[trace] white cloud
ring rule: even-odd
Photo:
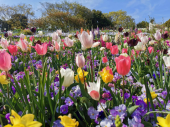
[[[127,5],[126,7],[130,7],[132,5],[136,3],[136,0],[131,0]]]

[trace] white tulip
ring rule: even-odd
[[[152,41],[149,41],[149,45],[154,45],[155,41],[154,40],[150,40]]]
[[[69,34],[68,36],[69,38],[72,37],[72,34]]]
[[[38,33],[41,37],[43,34],[43,32],[42,31],[38,31]]]
[[[103,41],[108,41],[109,38],[108,35],[103,35],[102,38],[103,36]]]
[[[170,55],[169,57],[165,56],[163,56],[163,61],[164,59],[165,65],[166,65],[169,70],[170,68]]]
[[[106,48],[104,47],[102,47],[101,46],[100,51],[102,51]]]
[[[143,36],[142,38],[141,36],[141,41],[143,44],[147,44],[149,40],[147,36]]]
[[[62,34],[62,30],[57,30],[58,35],[61,36]]]
[[[58,38],[58,33],[57,32],[53,32],[52,35],[52,40],[57,40]]]
[[[139,43],[135,46],[134,47],[135,50],[139,51],[145,48],[144,47],[145,45],[141,42],[137,42]]]
[[[11,32],[13,31],[7,31],[9,37],[10,36],[11,37],[13,33]]]
[[[61,77],[64,77],[64,82],[63,80],[62,86],[69,87],[74,81],[74,71],[69,68],[66,69],[62,68],[60,69]]]

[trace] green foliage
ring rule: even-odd
[[[170,28],[170,19],[164,23],[164,26]]]
[[[138,28],[145,28],[149,27],[149,23],[146,21],[141,21],[143,22],[139,22],[137,25]]]
[[[30,29],[24,29],[23,32],[25,35],[32,35],[32,31],[31,33]]]

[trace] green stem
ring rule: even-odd
[[[91,54],[89,49],[90,58],[91,70],[91,80],[93,83],[93,70],[92,66],[93,66]],[[92,50],[91,49],[91,51],[92,51]]]
[[[107,118],[108,118],[104,108],[103,107],[99,99],[99,104],[100,104],[106,117]]]
[[[122,104],[124,104],[124,75],[123,77],[123,92],[122,90],[123,94],[122,96],[123,96]]]

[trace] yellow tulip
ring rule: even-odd
[[[65,127],[78,127],[79,123],[79,122],[75,120],[77,119],[72,119],[71,116],[71,114],[67,115],[69,116],[60,116],[58,117],[62,120],[61,121],[60,123]]]
[[[78,74],[75,76],[76,83],[77,81],[79,84],[79,78],[80,80],[83,85],[84,81],[86,75],[87,77],[88,72],[85,71],[80,68],[78,68],[77,71]]]
[[[10,120],[12,125],[9,124],[4,127],[40,127],[43,125],[41,123],[37,121],[33,121],[34,119],[34,115],[32,114],[28,114],[24,115],[21,119],[21,115],[20,117],[13,109],[11,112]]]
[[[165,119],[161,117],[157,117],[157,119],[158,123],[156,123],[162,127],[170,127],[170,115],[169,113],[166,117],[166,119]]]
[[[4,75],[0,75],[0,83],[3,84],[8,84],[9,82],[6,78],[6,76]]]
[[[102,71],[98,72],[102,78],[103,82],[108,83],[112,81],[113,79],[113,75],[109,73],[109,70],[105,70],[107,69],[105,67]]]

